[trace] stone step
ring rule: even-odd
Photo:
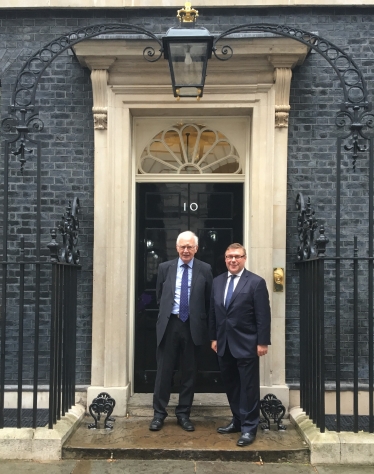
[[[92,422],[92,417],[88,416],[84,419],[78,429],[64,444],[62,452],[63,459],[131,459],[154,460],[169,459],[211,461],[219,460],[226,461],[245,461],[262,463],[279,462],[308,463],[310,458],[309,448],[301,439],[292,424],[285,420],[287,431],[277,431],[274,425],[269,432],[259,429],[255,442],[250,446],[243,448],[235,446],[240,434],[221,435],[217,433],[217,427],[227,424],[230,420],[230,416],[190,416],[197,429],[193,432],[185,432],[177,425],[175,416],[167,417],[163,428],[160,432],[150,432],[148,426],[152,417],[130,415],[126,417],[116,417],[112,430],[103,429],[103,418],[97,430],[88,429],[88,424]]]
[[[191,417],[202,417],[206,416],[215,417],[227,417],[229,420],[231,417],[231,411],[229,407],[225,406],[205,407],[207,406],[193,406],[191,412]],[[132,417],[143,417],[151,419],[153,416],[153,410],[152,406],[146,407],[136,407],[128,406],[128,415]],[[174,406],[169,406],[168,410],[169,416],[174,416]]]
[[[194,401],[191,412],[191,417],[200,416],[209,416],[213,417],[218,416],[231,418],[231,411],[228,404],[226,394],[211,394],[199,393],[195,394]],[[130,399],[128,406],[128,415],[134,417],[142,417],[153,418],[153,413],[152,400],[153,396],[152,394],[134,394]],[[168,407],[168,412],[170,416],[174,415],[174,409],[178,403],[178,394],[171,394],[170,401]]]

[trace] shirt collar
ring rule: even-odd
[[[184,262],[180,259],[182,258],[178,257],[178,268],[182,266],[183,264],[184,266]],[[191,261],[187,264],[191,269],[193,268],[194,256]]]
[[[234,276],[240,277],[244,271],[244,267],[239,273],[235,274],[236,275]],[[226,277],[230,278],[233,274],[229,272],[228,271],[228,276]]]

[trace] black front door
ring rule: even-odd
[[[155,328],[158,311],[155,295],[158,264],[177,257],[176,240],[179,233],[189,229],[199,237],[199,249],[196,257],[212,265],[214,277],[226,270],[223,253],[231,242],[243,242],[243,184],[239,183],[149,183],[137,185],[137,221],[136,282],[135,347],[135,392],[153,393],[156,370],[156,332]],[[216,356],[207,339],[207,344],[201,348],[200,360],[198,370],[196,392],[223,392]],[[178,392],[178,365],[177,360],[173,391]]]

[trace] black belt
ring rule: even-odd
[[[171,313],[170,317],[171,316],[175,317],[179,319],[180,319],[180,315],[179,314]],[[189,319],[190,315],[189,315],[186,321],[186,322],[190,320]]]

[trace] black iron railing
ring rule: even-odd
[[[0,342],[1,346],[0,371],[0,429],[11,425],[20,428],[31,425],[23,421],[25,396],[26,391],[33,393],[32,412],[32,428],[40,426],[41,413],[38,404],[38,392],[49,390],[48,424],[49,428],[74,405],[75,393],[75,375],[77,280],[80,266],[59,262],[32,262],[22,260],[16,263],[2,262],[4,286],[8,289],[3,294],[2,302]],[[5,407],[5,397],[7,392],[17,393],[16,410],[16,420],[8,420],[9,416],[14,416],[14,410],[8,411]],[[39,282],[48,280],[52,282],[49,295],[46,302],[45,290]],[[17,294],[12,294],[12,285],[18,285]]]
[[[67,412],[75,401],[77,296],[79,266],[79,252],[76,248],[77,241],[79,202],[76,198],[71,206],[70,201],[66,212],[57,228],[51,230],[52,241],[48,245],[51,255],[51,261],[36,260],[25,255],[29,249],[25,249],[25,237],[20,238],[20,256],[18,261],[2,261],[1,288],[0,352],[0,428],[9,427],[35,427],[48,425],[49,429]],[[39,406],[38,394],[41,390],[49,392],[48,408]],[[32,408],[25,408],[25,393],[32,391]],[[60,247],[56,241],[58,230],[62,235],[64,244]],[[12,400],[5,402],[7,392],[12,394]]]
[[[299,268],[299,276],[300,286],[299,290],[300,300],[300,404],[306,413],[321,430],[323,433],[325,429],[325,381],[324,358],[324,261],[321,259],[302,261]]]
[[[51,322],[49,395],[49,428],[52,428],[54,423],[70,409],[75,404],[76,352],[76,332],[77,310],[77,278],[80,267],[77,265],[72,265],[65,263],[56,262],[52,264],[52,289]]]
[[[323,433],[326,427],[325,398],[326,387],[336,392],[334,422],[329,426],[338,432],[348,430],[343,427],[342,419],[347,417],[347,411],[342,414],[342,392],[348,390],[352,395],[352,404],[348,413],[351,419],[349,431],[357,432],[362,431],[374,432],[373,395],[373,288],[372,281],[374,257],[357,257],[357,237],[355,237],[353,254],[351,258],[320,258],[299,262],[300,290],[300,402],[303,409]],[[359,396],[363,397],[364,405],[368,406],[368,414],[359,408]],[[334,289],[325,279],[334,276]]]
[[[325,251],[328,240],[325,236],[323,225],[319,229],[320,236],[315,239],[318,224],[309,199],[305,204],[303,196],[298,194],[296,204],[299,212],[298,229],[300,242],[297,266],[299,270],[300,344],[300,404],[304,411],[323,433],[328,419],[328,429],[336,431],[361,431],[374,432],[373,381],[374,322],[373,307],[373,277],[374,259],[372,251],[372,243],[367,241],[358,242],[358,237],[354,237],[349,254],[346,246],[344,250],[345,256],[326,257]],[[327,418],[325,406],[327,388],[335,392],[335,408],[333,417]],[[343,390],[351,394],[351,406],[343,411],[342,406]],[[359,256],[359,247],[368,256]],[[364,403],[360,406],[359,396]],[[362,406],[369,407],[366,411]]]

